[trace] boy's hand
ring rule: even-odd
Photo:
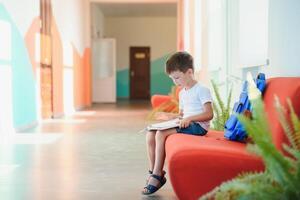
[[[178,127],[182,128],[186,128],[190,125],[191,121],[189,118],[185,118],[181,120],[180,121],[180,126]]]

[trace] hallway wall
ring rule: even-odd
[[[12,123],[11,126],[18,127],[23,127],[35,123],[37,119],[36,87],[36,81],[33,67],[31,63],[24,38],[28,29],[32,21],[39,11],[39,7],[35,6],[28,8],[27,4],[35,5],[34,0],[24,1],[8,0],[0,2],[0,21],[5,24],[7,28],[2,27],[7,30],[0,30],[1,33],[7,32],[7,35],[1,35],[1,48],[6,48],[1,50],[1,51],[10,56],[5,57],[1,56],[0,61],[0,67],[6,67],[10,68],[11,73],[9,78],[12,84],[11,92],[12,96],[12,101],[10,105],[1,105],[9,108],[6,110],[12,114],[12,118],[8,123]],[[1,91],[5,91],[7,86],[2,84]]]
[[[38,72],[40,55],[39,43],[39,13],[40,15],[39,1],[33,0],[17,1],[19,0],[0,0],[0,25],[5,24],[1,28],[1,40],[0,67],[11,68],[12,96],[12,105],[5,105],[11,107],[12,117],[12,126],[18,130],[30,127],[34,125],[38,122],[40,114],[40,99],[39,76]],[[73,93],[68,93],[71,97],[68,103],[72,105],[74,109],[81,109],[91,104],[90,65],[90,53],[89,40],[87,36],[86,23],[89,16],[88,4],[88,0],[65,0],[67,1],[52,0],[52,8],[53,12],[52,25],[52,30],[53,38],[52,43],[53,55],[52,59],[53,69],[53,103],[54,117],[59,117],[65,114],[64,101],[66,97],[65,93],[76,88]],[[69,79],[69,88],[64,90],[64,84],[66,77],[65,69],[71,69],[70,74],[73,78]],[[2,92],[6,86],[1,86]]]
[[[73,102],[74,108],[78,110],[91,105],[91,87],[90,72],[91,68],[90,63],[90,50],[86,27],[86,23],[89,13],[87,9],[88,1],[82,0],[66,0],[62,1],[58,0],[52,0],[54,17],[57,24],[58,29],[61,39],[61,45],[63,48],[63,62],[61,67],[63,67],[63,71],[70,69],[74,70],[73,71],[73,83],[69,83],[77,89],[73,91]],[[61,98],[61,105],[63,102]],[[66,78],[64,73],[63,77]],[[64,84],[61,82],[59,85]],[[69,94],[64,94],[65,96]]]
[[[150,76],[151,76],[150,83],[150,95],[159,94],[169,94],[171,90],[171,88],[174,84],[170,78],[166,75],[164,68],[166,62],[170,54],[167,54],[150,62],[150,71],[151,69]],[[117,96],[120,98],[129,98],[129,87],[130,89],[129,80],[129,66],[128,66],[123,69],[117,71]]]
[[[228,22],[226,24],[226,45],[227,45],[225,54],[227,62],[222,67],[225,71],[223,76],[223,70],[212,70],[208,69],[208,71],[205,75],[207,80],[214,79],[215,81],[220,83],[220,91],[224,91],[228,94],[230,86],[233,85],[233,100],[237,100],[241,91],[242,83],[246,78],[248,72],[252,73],[254,76],[260,72],[264,72],[268,78],[282,76],[300,76],[300,59],[299,55],[300,47],[300,41],[299,37],[300,31],[300,15],[299,11],[300,7],[300,1],[296,0],[289,0],[285,1],[279,0],[268,1],[268,40],[267,55],[266,59],[269,59],[269,66],[238,67],[239,51],[238,34],[239,26],[238,28],[239,20],[239,1],[227,1],[226,6],[226,13]],[[206,55],[205,49],[209,49],[204,47],[200,58],[205,59]],[[222,95],[225,101],[226,95]],[[251,38],[247,39],[251,42]],[[199,80],[204,81],[204,78]]]
[[[300,9],[300,1],[296,0],[288,0],[284,1],[278,0],[269,1],[269,41],[268,54],[270,61],[270,66],[262,69],[269,77],[280,76],[300,76],[300,58],[299,54],[300,50]]]
[[[299,11],[300,7],[300,1],[296,0],[289,0],[285,1],[277,0],[269,1],[268,12],[268,58],[270,62],[268,66],[260,66],[244,68],[238,68],[234,65],[228,66],[230,74],[238,77],[243,80],[246,80],[246,76],[248,72],[252,73],[254,76],[260,72],[266,73],[267,78],[276,77],[283,77],[300,76],[300,59],[299,55],[300,47],[300,41],[299,37],[300,31],[300,15]],[[241,84],[236,83],[235,87],[239,92],[241,89]],[[238,93],[234,96],[237,98],[239,94]],[[237,59],[237,55],[236,57],[233,59]]]
[[[164,64],[169,54],[176,51],[177,31],[177,20],[175,16],[173,17],[111,17],[105,18],[105,29],[104,36],[116,38],[117,44],[117,97],[128,98],[129,96],[129,50],[130,46],[149,46],[151,53],[151,95],[159,93],[162,94],[168,94],[172,85],[172,82],[168,76],[164,73]]]

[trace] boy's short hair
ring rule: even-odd
[[[166,63],[166,73],[169,74],[175,71],[180,71],[184,73],[189,69],[190,69],[194,70],[193,61],[193,57],[188,53],[184,51],[180,52],[178,52],[174,53],[171,57],[169,57]]]

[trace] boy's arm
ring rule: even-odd
[[[180,127],[183,128],[188,127],[191,122],[194,121],[207,121],[212,119],[213,117],[213,112],[212,103],[210,102],[206,102],[208,103],[205,103],[203,107],[204,107],[204,112],[200,114],[192,116],[186,118],[181,120]]]

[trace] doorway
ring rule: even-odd
[[[130,72],[129,70],[130,76],[130,99],[149,99],[150,97],[150,47],[130,47]]]
[[[41,28],[40,33],[41,37],[40,40],[41,47],[40,45],[41,50],[40,77],[40,82],[41,102],[41,114],[43,119],[49,118],[53,118],[53,80],[52,57],[52,40],[51,27],[52,11],[51,0],[40,0],[40,10]]]

